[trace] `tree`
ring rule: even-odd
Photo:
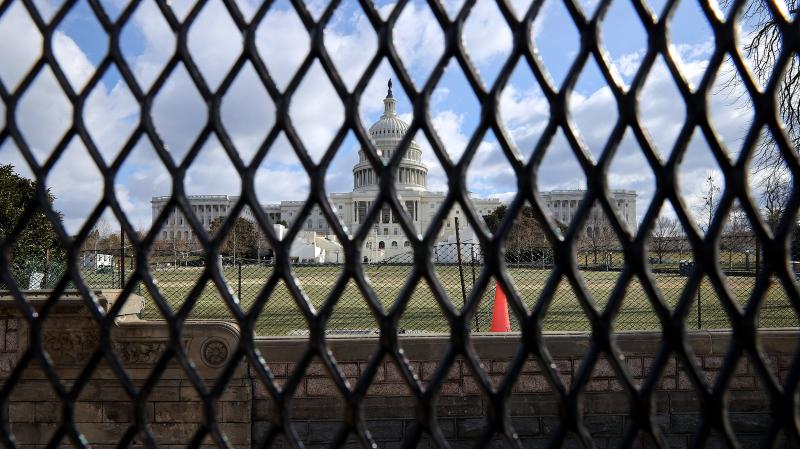
[[[100,218],[95,224],[84,242],[83,249],[85,251],[93,251],[95,254],[102,250],[108,249],[107,242],[108,237],[112,234],[110,225],[105,219]]]
[[[501,204],[489,214],[482,217],[485,223],[491,232],[495,233],[506,214],[508,209],[505,204]]]
[[[779,223],[783,214],[791,192],[791,186],[788,173],[782,165],[780,168],[772,169],[770,171],[761,183],[762,189],[762,199],[761,204],[765,219],[770,227],[774,230]]]
[[[616,239],[614,232],[605,214],[596,206],[592,211],[588,222],[584,231],[580,237],[579,244],[584,250],[591,253],[593,258],[593,264],[598,264],[598,254],[603,254],[614,249],[613,246]]]
[[[542,227],[539,221],[535,218],[532,207],[528,206],[523,208],[521,212],[514,222],[506,242],[507,254],[507,260],[510,255],[513,261],[525,263],[531,263],[541,261],[547,257],[549,250],[546,238]]]
[[[742,26],[745,30],[742,49],[753,73],[762,86],[766,85],[772,77],[775,66],[785,43],[781,28],[781,21],[776,20],[770,5],[775,5],[779,3],[766,0],[753,0],[746,2],[740,17]],[[789,143],[795,150],[800,149],[800,59],[796,54],[788,59],[786,69],[782,74],[776,90],[779,113],[789,139]],[[778,168],[783,164],[782,156],[773,149],[769,141],[762,140],[754,157],[757,170]],[[785,0],[789,13],[795,21],[800,19],[800,0]],[[729,86],[735,87],[741,83],[732,71]],[[732,0],[726,0],[720,3],[725,7],[732,4]]]
[[[745,212],[741,205],[737,202],[732,208],[728,216],[727,222],[723,232],[721,241],[722,245],[722,249],[728,251],[728,268],[733,269],[733,252],[743,253],[748,252],[754,244],[754,238],[749,221]]]
[[[550,253],[549,245],[541,224],[535,216],[532,206],[525,206],[514,221],[505,242],[506,254],[506,261],[514,263],[531,263],[545,260]],[[508,209],[506,205],[500,205],[489,214],[482,217],[491,232],[495,233],[507,213]]]
[[[233,228],[228,233],[222,243],[221,250],[222,254],[237,257],[256,258],[258,254],[258,246],[259,232],[256,228],[255,224],[250,221],[240,217],[237,218]],[[211,234],[216,233],[223,223],[224,217],[218,217],[211,222]]]
[[[36,211],[32,214],[21,233],[17,235],[10,247],[9,262],[12,272],[19,276],[27,276],[33,271],[44,271],[46,260],[57,262],[63,262],[65,258],[65,252],[52,224],[39,205]],[[27,207],[36,201],[37,182],[23,177],[16,173],[13,165],[0,165],[0,225],[0,240],[5,241],[14,230]],[[47,196],[51,208],[55,198],[48,189]],[[20,279],[23,287],[27,288],[27,281]],[[63,216],[57,211],[60,224]]]
[[[776,63],[786,42],[782,33],[782,19],[776,20],[773,8],[777,10],[779,3],[766,0],[755,0],[746,2],[740,17],[742,27],[745,31],[742,49],[756,79],[763,86],[767,85],[773,76]],[[769,132],[765,130],[758,142],[753,158],[753,175],[760,175],[761,202],[764,209],[767,222],[774,229],[783,213],[786,204],[785,197],[790,189],[790,177],[783,157]],[[789,140],[789,145],[797,152],[800,148],[800,58],[796,53],[788,58],[785,71],[776,75],[779,76],[776,91],[778,112]],[[791,19],[800,21],[800,0],[785,0]],[[741,88],[741,80],[732,69],[728,83],[729,88]],[[725,8],[732,4],[732,0],[724,0],[721,4]],[[750,107],[749,103],[741,107]]]
[[[703,232],[707,232],[713,219],[714,212],[716,211],[719,201],[720,188],[717,184],[714,174],[709,173],[705,182],[705,187],[700,201],[697,205],[699,223],[698,223]]]
[[[674,251],[678,247],[681,236],[681,227],[679,221],[675,218],[662,216],[657,219],[650,236],[649,245],[656,255],[659,264],[663,264],[664,255],[670,251]]]

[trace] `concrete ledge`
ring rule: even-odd
[[[342,361],[366,361],[379,349],[379,336],[328,336],[326,340],[336,359]],[[267,362],[295,362],[308,346],[307,338],[289,337],[257,337],[254,342]],[[410,360],[428,360],[439,357],[450,345],[449,334],[399,336],[400,345]],[[511,358],[516,351],[520,338],[520,333],[495,334],[475,333],[471,339],[474,348],[481,358]],[[584,356],[591,342],[591,334],[584,332],[550,333],[544,335],[544,342],[554,358],[572,358]],[[654,355],[662,343],[662,336],[660,331],[646,332],[615,332],[615,339],[620,349],[626,354]],[[687,340],[697,355],[725,355],[733,333],[728,330],[710,331],[688,331]],[[800,329],[793,328],[759,329],[758,338],[763,350],[769,353],[785,353],[792,354],[800,343]]]
[[[77,376],[99,345],[99,326],[82,294],[76,290],[67,290],[54,303],[43,325],[43,336],[44,346],[55,365],[66,378]],[[125,299],[125,303],[115,318],[116,326],[112,328],[112,346],[117,357],[129,371],[133,379],[146,377],[154,365],[168,347],[171,337],[168,324],[164,320],[144,321],[137,317],[144,304],[144,299],[140,296],[131,294]],[[223,320],[185,321],[181,334],[181,342],[201,377],[208,379],[216,378],[238,346],[240,333],[237,325]],[[9,367],[0,367],[0,377],[10,372],[11,366],[27,349],[30,338],[30,326],[16,300],[7,293],[0,297],[0,316],[14,328],[14,346],[4,358],[14,357],[8,363]],[[94,300],[107,313],[119,298],[121,290],[93,290]],[[48,301],[52,291],[23,291],[27,303],[37,311]],[[103,361],[95,377],[107,377],[105,371],[111,370]],[[183,375],[180,368],[176,366],[174,377],[179,378]],[[238,377],[246,376],[246,370],[243,363]],[[168,370],[163,377],[170,378],[173,374]],[[40,373],[28,376],[34,378],[44,376]]]

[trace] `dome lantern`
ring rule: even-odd
[[[389,78],[388,85],[388,92],[386,97],[383,101],[385,107],[383,116],[380,118],[385,118],[392,117],[396,116],[396,99],[394,99],[392,92],[392,82]]]
[[[389,78],[387,96],[383,99],[384,105],[384,113],[369,129],[370,139],[375,146],[380,157],[387,163],[405,136],[410,126],[398,116],[396,110],[396,101],[392,92],[392,82]],[[427,190],[427,167],[422,161],[422,148],[412,139],[406,148],[399,164],[398,179],[398,189]],[[359,160],[353,168],[354,184],[354,190],[377,189],[378,181],[376,174],[369,163],[362,148],[359,152]]]

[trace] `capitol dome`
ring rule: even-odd
[[[396,107],[396,101],[392,93],[392,83],[389,79],[387,96],[384,100],[384,113],[369,129],[370,138],[377,149],[384,163],[387,163],[409,129],[409,125],[397,116]],[[421,160],[422,149],[416,142],[412,140],[401,160],[397,180],[397,189],[427,190],[427,168]],[[359,152],[359,160],[353,168],[354,184],[354,190],[378,189],[378,181],[373,169],[367,160],[363,148]]]

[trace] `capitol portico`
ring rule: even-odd
[[[428,168],[422,158],[422,148],[412,139],[400,161],[397,175],[396,194],[418,234],[424,234],[445,198],[445,192],[428,191]],[[358,159],[353,167],[353,188],[351,192],[329,194],[329,200],[341,224],[351,233],[359,229],[378,193],[379,180],[362,147],[358,153]],[[410,242],[400,227],[398,216],[385,204],[365,242],[364,255],[371,260],[379,260],[410,251]],[[396,103],[389,80],[388,95],[383,99],[384,113],[369,129],[369,135],[382,160],[387,164],[410,126],[397,116]],[[193,209],[207,230],[215,218],[224,217],[239,197],[224,195],[188,196]],[[571,190],[566,191],[541,192],[542,199],[556,220],[567,223],[571,219],[585,191]],[[305,202],[299,201],[283,201],[277,204],[262,205],[263,210],[274,224],[285,223],[290,226],[294,224]],[[636,192],[615,190],[610,192],[623,220],[635,228],[636,214]],[[164,240],[183,240],[189,242],[195,240],[190,229],[179,213],[174,213],[165,224],[160,237]],[[303,230],[325,235],[331,235],[330,226],[316,206],[304,219]],[[451,241],[455,233],[455,219],[464,215],[459,206],[453,206],[442,224],[438,241]],[[481,216],[488,215],[501,205],[500,199],[469,196],[475,211]],[[154,221],[168,201],[169,197],[154,197],[151,202]],[[466,218],[459,220],[463,241],[471,240]]]

